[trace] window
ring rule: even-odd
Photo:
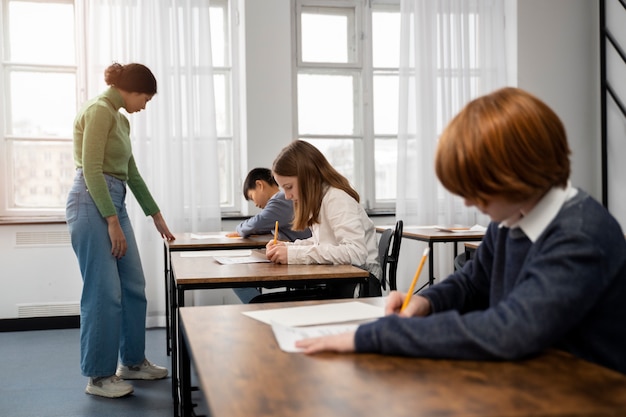
[[[393,209],[396,195],[397,133],[398,117],[398,84],[400,41],[400,15],[399,0],[343,1],[297,0],[295,10],[296,32],[296,54],[297,134],[299,139],[309,141],[322,151],[334,167],[347,177],[360,194],[366,208],[374,210]]]
[[[87,80],[84,65],[86,38],[84,10],[87,0],[0,0],[2,59],[0,72],[0,217],[64,216],[66,198],[74,178],[72,131],[74,118],[79,107],[86,100]],[[237,104],[236,78],[233,74],[233,46],[237,41],[232,26],[231,0],[212,0],[210,4],[211,36],[219,159],[220,189],[220,202],[223,210],[237,210],[239,202],[235,188],[235,174],[239,172],[238,159],[233,157],[239,152],[236,108]],[[203,36],[200,31],[193,36]]]
[[[2,37],[4,48],[0,88],[2,92],[2,139],[0,143],[1,171],[0,195],[3,203],[0,212],[0,216],[17,215],[28,213],[38,215],[53,214],[65,205],[65,200],[73,179],[72,136],[72,122],[76,112],[78,71],[76,63],[75,10],[73,2],[60,0],[43,2],[15,0],[2,0]]]
[[[218,138],[218,155],[220,183],[220,204],[223,211],[239,211],[239,194],[235,192],[235,175],[240,169],[238,164],[239,158],[234,157],[239,153],[236,138],[240,136],[237,128],[239,124],[238,113],[233,110],[238,107],[237,95],[237,85],[233,60],[236,55],[234,46],[237,42],[232,38],[235,33],[232,29],[232,13],[229,0],[211,0],[210,5],[211,40],[214,89],[216,112],[216,127]]]

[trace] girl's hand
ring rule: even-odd
[[[266,245],[266,256],[271,262],[279,264],[288,264],[288,249],[284,242],[278,241],[275,245],[273,240]]]
[[[354,340],[355,336],[355,332],[348,332],[344,333],[320,337],[304,339],[296,342],[296,347],[303,349],[304,353],[309,354],[328,351],[329,352],[349,353],[355,351],[355,345]]]
[[[385,308],[385,315],[396,314],[404,317],[423,316],[428,316],[431,312],[431,306],[428,299],[419,295],[413,295],[409,303],[404,311],[400,312],[403,303],[406,296],[406,294],[398,291],[391,291],[389,294]]]
[[[226,237],[232,237],[232,238],[236,237],[240,237],[240,235],[236,232],[230,232],[225,234]]]
[[[119,219],[117,215],[106,217],[106,219],[108,226],[108,233],[110,238],[111,244],[111,253],[115,258],[120,259],[124,256],[127,250],[127,242],[119,221]]]
[[[166,223],[161,213],[159,212],[152,216],[155,226],[159,232],[162,238],[168,239],[166,241],[171,241],[175,240],[174,235],[170,232]]]

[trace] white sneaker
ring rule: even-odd
[[[102,377],[90,378],[86,389],[86,393],[109,398],[116,398],[125,396],[133,393],[133,386],[126,382],[122,379],[115,375],[107,377]]]
[[[152,380],[165,378],[168,374],[167,368],[155,365],[146,359],[139,365],[129,366],[119,365],[116,372],[117,376],[124,379],[131,379]]]

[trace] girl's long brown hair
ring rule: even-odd
[[[295,140],[283,149],[274,161],[272,170],[275,175],[290,177],[297,177],[297,182],[299,193],[299,199],[294,205],[294,217],[292,226],[293,230],[303,230],[311,225],[319,222],[319,215],[322,199],[328,185],[343,190],[358,202],[360,201],[359,194],[353,189],[348,180],[335,169],[331,165],[320,151],[314,146],[304,140]]]

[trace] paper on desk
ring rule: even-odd
[[[275,309],[248,311],[242,313],[246,315],[267,324],[277,323],[286,326],[306,326],[337,323],[342,323],[374,319],[384,316],[384,306],[380,306],[354,301],[352,302],[319,304],[308,306],[279,308]]]
[[[272,321],[272,329],[280,349],[286,352],[300,352],[303,350],[295,346],[296,341],[301,340],[306,338],[317,337],[328,335],[339,334],[356,330],[359,324],[347,324],[301,327],[286,326]]]
[[[181,257],[206,257],[227,256],[246,257],[251,256],[252,252],[251,250],[209,250],[197,251],[183,251],[179,252]]]
[[[267,259],[256,256],[214,256],[214,259],[221,264],[227,265],[238,264],[261,263],[271,262]]]
[[[435,229],[442,231],[456,233],[478,232],[482,232],[483,234],[486,230],[486,227],[477,224],[471,227],[460,227],[452,226],[448,227],[444,226],[435,226]]]
[[[220,232],[216,233],[191,233],[190,236],[191,239],[196,239],[200,240],[209,239],[220,239],[220,240],[226,237],[227,237],[225,232]],[[228,237],[231,238],[236,239],[240,239],[243,237],[237,236],[233,237]]]

